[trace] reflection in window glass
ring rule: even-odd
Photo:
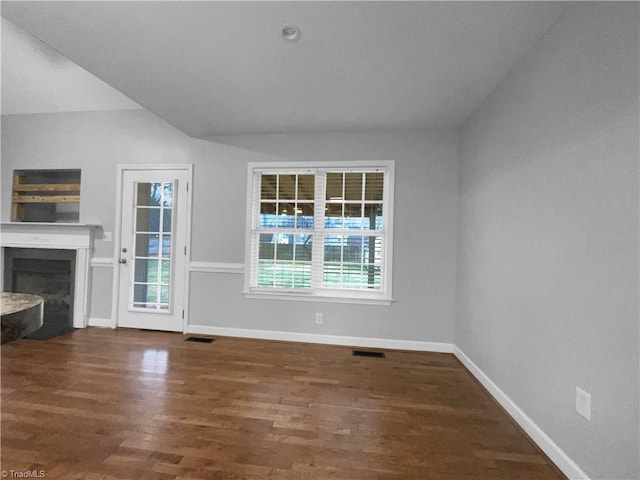
[[[384,180],[384,174],[380,172],[374,172],[372,173],[366,173],[365,194],[365,200],[368,201],[383,202]]]
[[[381,284],[382,249],[383,245],[382,238],[374,236],[344,235],[327,235],[324,239],[324,257],[323,280],[325,287],[332,288],[379,289]]]
[[[297,175],[278,175],[278,200],[296,200],[296,179]]]
[[[297,200],[302,200],[313,201],[315,193],[315,175],[298,175],[297,196]]]
[[[135,245],[135,257],[143,257],[156,256],[158,255],[159,241],[159,234],[136,234]]]
[[[258,277],[258,284],[264,287],[287,288],[311,288],[312,235],[297,235],[291,234],[273,235],[261,234],[259,246]]]
[[[327,173],[325,219],[325,228],[338,230],[342,229],[355,230],[382,230],[383,221],[382,202],[384,174],[380,173],[333,173]]]
[[[356,201],[362,199],[362,193],[363,173],[344,173],[344,187],[345,192],[344,196],[344,200],[349,201]]]
[[[261,198],[258,223],[260,228],[301,229],[313,229],[314,223],[314,202],[315,176],[298,174],[281,174],[277,175],[261,175]]]
[[[313,229],[314,223],[314,205],[311,203],[299,203],[295,209],[296,221],[296,228],[301,229]]]
[[[161,208],[152,208],[138,207],[136,213],[137,213],[136,230],[138,232],[160,232],[160,218]]]

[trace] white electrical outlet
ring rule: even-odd
[[[588,420],[591,421],[591,395],[578,387],[576,387],[576,411]]]
[[[323,314],[320,312],[316,312],[315,317],[315,323],[319,325],[322,324],[323,324]]]

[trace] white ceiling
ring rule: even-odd
[[[63,56],[2,17],[1,29],[2,49],[2,94],[1,109],[2,115],[87,111],[138,109],[142,108],[124,95]]]
[[[211,2],[48,2],[2,1],[2,15],[29,32],[120,91],[186,133],[198,137],[226,134],[418,128],[459,125],[480,104],[510,69],[563,12],[567,4],[556,2]],[[297,43],[287,43],[279,37],[280,26],[287,21],[301,27],[302,37]]]

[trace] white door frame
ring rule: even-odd
[[[188,187],[187,196],[186,241],[187,249],[184,268],[184,304],[183,333],[186,333],[189,316],[189,296],[191,244],[192,209],[193,183],[193,164],[117,164],[116,203],[113,240],[114,244],[113,262],[114,267],[112,294],[112,329],[118,326],[120,270],[117,265],[120,257],[120,247],[122,208],[122,198],[124,173],[130,171],[149,171],[153,170],[176,171],[183,171],[187,173],[191,187]]]

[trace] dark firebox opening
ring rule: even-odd
[[[44,297],[44,315],[42,328],[27,337],[31,339],[47,339],[73,331],[74,281],[76,251],[72,250],[5,248],[5,256],[4,289],[11,292],[36,294]]]

